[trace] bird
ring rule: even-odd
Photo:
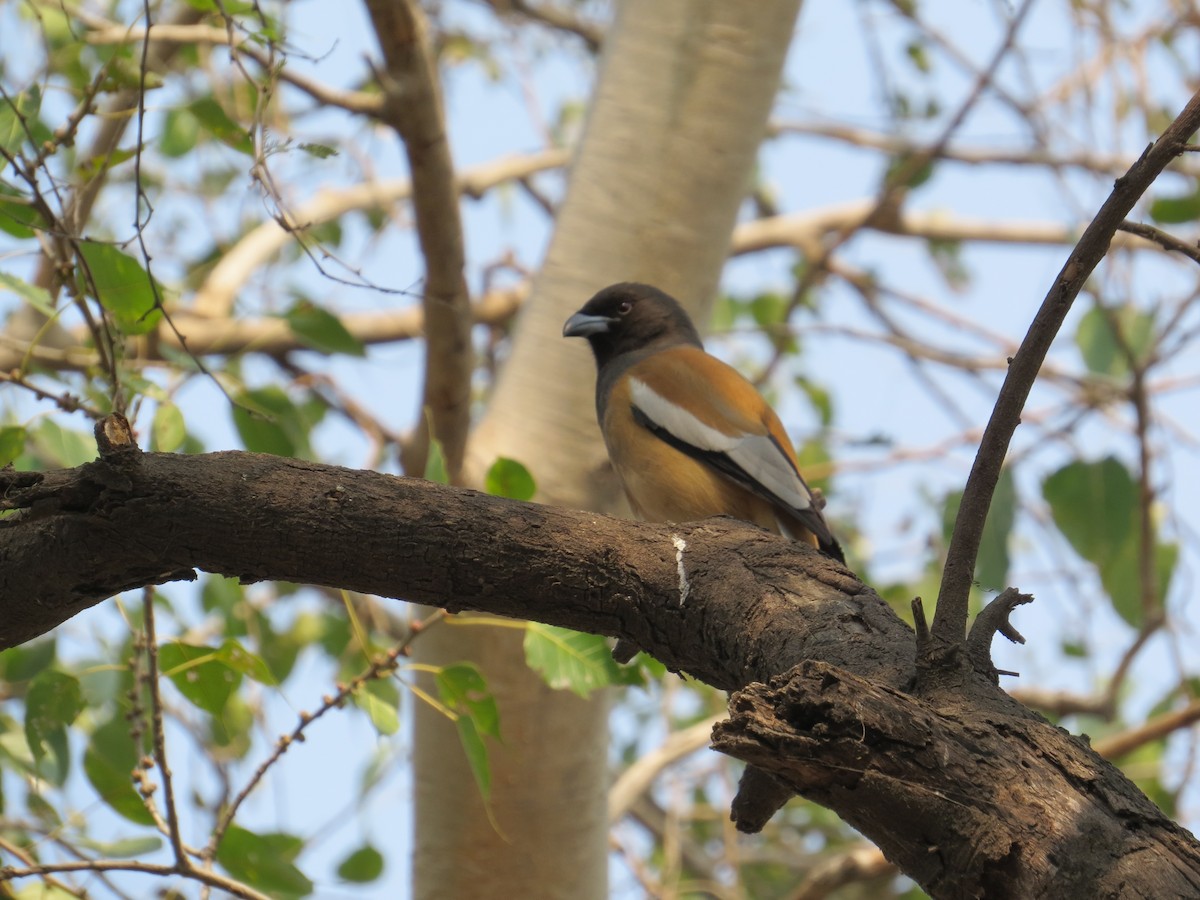
[[[660,288],[627,281],[602,289],[564,323],[563,336],[586,338],[597,366],[596,412],[608,455],[636,517],[648,522],[688,522],[719,515],[732,516],[813,546],[844,564],[844,555],[822,512],[823,503],[809,488],[798,469],[794,448],[777,414],[749,381],[734,368],[705,351],[697,329],[681,304]]]

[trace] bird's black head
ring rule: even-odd
[[[658,350],[681,345],[701,346],[700,337],[688,314],[676,300],[657,288],[640,283],[619,283],[601,290],[564,324],[563,337],[585,337],[592,347],[598,366],[603,366],[608,360],[626,353],[647,350]]]

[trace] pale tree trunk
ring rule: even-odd
[[[512,350],[486,414],[468,448],[468,478],[475,483],[497,455],[518,459],[533,472],[543,502],[597,509],[611,507],[614,489],[594,421],[592,364],[583,345],[561,339],[562,323],[594,292],[612,281],[637,280],[658,284],[703,316],[712,300],[778,83],[801,0],[766,0],[756,3],[714,3],[703,0],[622,3],[607,41],[597,89],[551,246],[513,340]],[[492,748],[493,787],[489,815],[466,767],[454,726],[422,704],[416,711],[414,895],[417,900],[562,897],[583,900],[607,897],[607,703],[549,690],[524,664],[520,632],[501,628],[435,628],[417,642],[419,661],[437,666],[469,658],[479,664],[500,703],[503,744]]]

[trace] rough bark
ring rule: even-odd
[[[1086,745],[1010,700],[984,673],[974,674],[958,691],[915,697],[914,636],[884,602],[846,570],[814,551],[729,519],[679,525],[636,524],[590,513],[509,501],[420,481],[236,451],[192,457],[145,453],[118,445],[93,464],[40,476],[8,470],[0,474],[0,492],[19,512],[0,521],[0,648],[27,640],[119,590],[191,576],[194,568],[245,578],[309,582],[547,622],[633,640],[674,669],[736,694],[731,722],[718,730],[719,748],[752,762],[859,828],[935,897],[1193,897],[1200,894],[1200,843],[1168,819],[1121,774]]]
[[[934,897],[1039,898],[1188,898],[1200,896],[1200,848],[1192,835],[1163,816],[1160,810],[1084,742],[996,693],[981,689],[951,698],[944,707],[815,660],[733,696],[730,720],[716,725],[713,747],[765,769],[807,798],[838,811],[846,821],[877,842],[887,857]]]

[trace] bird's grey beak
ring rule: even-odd
[[[587,337],[608,331],[615,320],[609,317],[598,315],[593,315],[577,312],[568,319],[564,325],[563,332],[563,337]]]

